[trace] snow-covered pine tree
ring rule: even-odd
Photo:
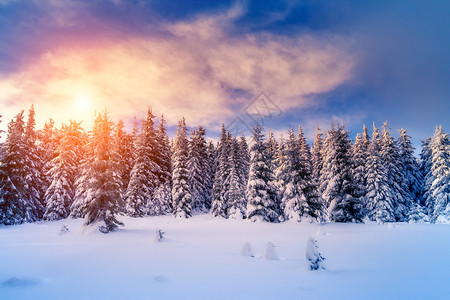
[[[154,192],[153,196],[156,202],[159,203],[159,213],[160,215],[171,213],[172,209],[172,175],[171,158],[172,154],[168,135],[167,136],[165,125],[166,123],[163,115],[161,115],[160,122],[158,126],[157,137],[158,153],[156,157],[157,159],[157,163],[160,168],[160,172],[158,175],[159,183]]]
[[[324,200],[328,205],[328,215],[331,221],[342,222],[361,221],[362,217],[361,212],[361,201],[360,199],[361,193],[354,181],[352,170],[353,166],[351,143],[348,137],[348,133],[342,125],[337,126],[333,125],[328,131],[324,144],[324,156],[321,180],[321,190],[324,191],[322,196]]]
[[[370,139],[367,128],[364,124],[362,135],[358,133],[355,142],[353,146],[353,159],[354,163],[353,174],[355,183],[361,191],[361,199],[364,217],[366,214],[365,207],[366,209],[366,201],[365,196],[367,192],[366,187],[366,176],[367,174],[366,167],[368,155],[368,151],[370,143]]]
[[[244,187],[246,187],[247,186],[249,170],[250,162],[250,156],[248,146],[246,139],[244,135],[241,135],[239,142],[239,146],[240,170],[239,175],[242,181]]]
[[[29,172],[29,166],[26,152],[28,148],[26,144],[25,135],[23,110],[8,124],[8,130],[6,140],[2,147],[2,160],[0,164],[0,224],[10,225],[19,224],[26,222],[31,222],[39,220],[43,208],[37,197],[35,197],[35,192],[29,192],[34,188],[30,188],[29,183],[27,180]]]
[[[255,221],[257,220],[273,222],[279,222],[279,206],[274,175],[268,163],[266,144],[264,141],[263,129],[260,124],[256,124],[253,128],[253,144],[251,148],[251,155],[249,177],[246,191],[247,203],[247,207],[246,211],[248,219]]]
[[[229,204],[225,197],[225,193],[228,189],[226,180],[231,170],[231,165],[230,161],[231,137],[229,132],[225,128],[222,124],[221,134],[219,142],[216,151],[216,160],[215,158],[216,171],[214,177],[213,189],[212,194],[211,213],[213,217],[219,217],[228,218],[228,212]]]
[[[309,144],[307,142],[302,129],[301,125],[299,125],[298,128],[298,132],[297,136],[299,152],[306,166],[307,165],[312,171],[312,159],[311,148]]]
[[[284,212],[285,206],[285,202],[283,200],[283,195],[286,189],[286,183],[288,182],[284,181],[289,179],[287,171],[288,159],[286,142],[283,136],[284,135],[280,135],[276,157],[275,159],[277,167],[274,172],[275,179],[275,183],[277,190],[278,195],[277,196],[280,202],[280,212]],[[280,221],[284,221],[285,219],[284,213],[280,217]]]
[[[401,158],[404,169],[404,175],[407,181],[409,193],[410,193],[412,201],[421,205],[421,185],[423,178],[420,172],[419,165],[417,160],[414,156],[414,148],[411,142],[411,137],[405,132],[408,130],[401,128],[403,129],[398,130],[399,134],[398,141],[399,157]]]
[[[229,205],[228,210],[228,217],[238,219],[242,219],[245,215],[246,205],[245,192],[246,186],[241,178],[242,174],[241,157],[240,145],[236,137],[231,138],[230,158],[231,168],[230,172],[227,177],[225,185],[228,186],[228,190],[225,190],[224,197]]]
[[[432,163],[432,153],[431,144],[432,138],[430,137],[422,142],[422,150],[420,156],[421,161],[420,166],[420,171],[423,178],[421,185],[422,194],[422,203],[426,208],[427,213],[430,217],[432,215],[434,206],[433,200],[430,194],[431,185],[434,180],[433,175],[431,171]]]
[[[26,191],[24,191],[24,196],[33,203],[36,200],[40,202],[40,205],[36,206],[38,218],[41,219],[43,215],[45,206],[44,197],[46,187],[45,180],[46,175],[43,173],[44,169],[44,162],[42,158],[42,151],[37,143],[38,134],[35,128],[36,123],[34,106],[32,105],[29,110],[28,117],[24,130],[23,142],[23,146],[25,149],[24,154],[25,180],[27,183]]]
[[[432,156],[432,162],[431,171],[434,178],[430,188],[430,196],[433,202],[433,210],[430,219],[432,223],[437,223],[450,224],[450,142],[449,135],[442,130],[442,125],[436,128],[431,144]]]
[[[207,203],[207,210],[210,211],[212,203],[212,201],[213,187],[216,169],[215,166],[215,162],[216,150],[214,144],[210,139],[207,144],[207,157],[208,161],[207,166],[207,170],[206,172],[210,175],[207,177],[207,181],[206,185],[209,192],[209,198]]]
[[[103,114],[98,114],[94,122],[93,130],[89,143],[93,152],[87,159],[83,167],[87,175],[87,179],[84,183],[85,194],[86,198],[79,205],[81,211],[85,216],[85,226],[99,222],[104,223],[98,227],[103,234],[115,230],[118,226],[124,224],[116,219],[116,215],[122,211],[122,201],[120,193],[121,179],[119,175],[116,154],[114,151],[113,142],[113,124],[108,118],[106,110]]]
[[[308,262],[309,266],[309,269],[312,270],[325,269],[324,265],[324,261],[325,259],[321,254],[317,245],[317,240],[311,237],[309,237],[307,242],[306,251],[306,258]]]
[[[50,185],[45,194],[45,200],[46,206],[44,216],[44,220],[57,220],[65,218],[69,215],[69,211],[72,204],[75,192],[74,187],[79,165],[79,157],[83,144],[83,140],[84,132],[79,123],[74,121],[70,121],[69,125],[63,124],[61,131],[61,135],[58,146],[56,150],[56,156],[50,161],[48,175],[51,180]]]
[[[54,126],[55,122],[51,118],[49,121],[45,123],[43,128],[38,131],[38,141],[40,153],[39,154],[43,162],[43,167],[42,171],[43,177],[44,191],[47,191],[51,183],[51,179],[48,173],[51,167],[50,164],[51,160],[57,155],[56,150],[58,146],[60,134],[58,130]]]
[[[315,133],[312,150],[311,151],[312,158],[313,178],[317,183],[318,184],[320,184],[320,178],[323,162],[322,154],[323,150],[323,135],[319,127],[316,125]]]
[[[184,117],[178,123],[177,132],[173,147],[173,155],[172,159],[173,165],[173,171],[172,175],[173,185],[172,189],[173,211],[173,215],[178,218],[187,218],[191,217],[191,197],[189,183],[189,177],[188,162],[189,154],[187,134],[187,130]]]
[[[207,211],[208,204],[210,197],[210,192],[207,186],[209,174],[206,174],[208,165],[208,160],[206,148],[206,143],[204,136],[206,133],[205,129],[199,126],[197,130],[192,130],[189,145],[189,158],[188,162],[189,176],[189,181],[191,193],[191,207],[193,213],[201,213]]]
[[[119,174],[122,183],[120,188],[120,192],[122,196],[122,199],[125,199],[126,193],[127,188],[130,180],[131,171],[134,165],[133,153],[134,149],[133,142],[133,137],[125,131],[123,121],[119,120],[115,127],[114,136],[113,140],[114,152],[117,153],[117,163],[119,167]]]
[[[381,141],[378,127],[377,129],[373,123],[373,129],[372,140],[368,149],[368,156],[366,166],[366,207],[367,217],[371,220],[379,223],[390,222],[395,222],[395,209],[391,187],[389,186],[388,175],[387,171],[381,157]]]
[[[283,211],[284,219],[289,220],[302,221],[302,219],[317,220],[322,216],[323,212],[322,205],[318,193],[316,184],[312,177],[312,171],[311,166],[306,159],[308,157],[301,151],[305,151],[306,147],[302,145],[303,136],[300,140],[297,140],[292,128],[289,133],[289,138],[284,147],[279,147],[278,162],[278,166],[276,172],[278,185],[281,193],[280,194]],[[284,142],[281,139],[280,144]]]
[[[392,199],[394,206],[394,210],[396,221],[403,221],[407,220],[410,207],[411,207],[411,196],[409,192],[408,183],[406,177],[402,158],[400,157],[397,145],[389,131],[387,125],[387,121],[383,125],[380,154],[384,165],[387,171],[388,184],[391,189]]]
[[[272,129],[270,129],[268,134],[267,147],[266,145],[267,153],[267,162],[272,171],[273,172],[274,172],[277,166],[276,165],[276,159],[278,147],[277,142],[274,136]]]
[[[157,203],[153,197],[153,193],[159,182],[158,175],[160,172],[160,168],[156,162],[157,149],[156,138],[156,133],[154,127],[153,115],[151,109],[148,109],[146,119],[142,121],[141,131],[137,145],[135,162],[130,175],[130,181],[127,188],[126,195],[126,212],[129,216],[136,217],[141,217],[146,214],[153,215],[158,215],[160,210],[160,203]]]

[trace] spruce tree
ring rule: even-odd
[[[247,185],[249,172],[250,160],[250,156],[248,146],[246,139],[242,134],[239,141],[239,154],[238,156],[240,160],[239,159],[240,168],[239,175],[242,181],[243,186],[246,187]]]
[[[245,193],[246,185],[244,185],[244,181],[242,179],[242,160],[239,142],[235,137],[231,139],[230,157],[231,169],[226,180],[225,185],[229,188],[224,192],[224,197],[229,205],[228,212],[228,217],[240,219],[245,217],[246,209],[246,204]]]
[[[323,150],[323,135],[319,127],[316,125],[315,135],[314,138],[313,145],[311,153],[312,157],[313,179],[319,184],[323,162],[322,154]]]
[[[83,130],[80,126],[81,123],[70,121],[69,125],[63,124],[61,131],[61,137],[56,151],[56,155],[49,164],[50,168],[48,174],[51,181],[50,185],[45,194],[45,201],[46,205],[44,217],[45,220],[57,220],[65,218],[69,215],[75,192],[74,187],[79,165],[80,152],[83,146]]]
[[[353,166],[351,147],[351,143],[348,137],[348,133],[341,124],[337,127],[333,125],[331,129],[327,131],[327,136],[324,143],[324,157],[321,180],[321,189],[323,193],[322,197],[328,206],[328,216],[331,221],[342,222],[361,221],[362,217],[361,212],[361,193],[354,181],[352,170]]]
[[[39,144],[37,142],[38,138],[38,134],[35,128],[36,123],[34,106],[32,105],[28,112],[28,118],[24,130],[23,141],[22,139],[24,149],[25,177],[27,184],[27,188],[24,192],[27,199],[32,202],[38,201],[41,204],[36,206],[36,213],[39,219],[43,217],[45,203],[44,200],[44,195],[46,187],[44,169],[44,162],[42,158],[42,151]]]
[[[28,154],[25,152],[29,150],[28,140],[25,137],[25,130],[23,112],[22,110],[8,125],[8,130],[6,140],[2,148],[3,152],[0,167],[0,224],[11,225],[36,221],[40,219],[43,208],[37,196],[37,192],[28,180],[31,178],[30,173],[30,165],[28,159]]]
[[[358,133],[353,147],[353,159],[354,163],[353,174],[355,183],[361,191],[361,199],[363,210],[363,215],[367,215],[365,209],[367,205],[365,197],[367,191],[366,187],[367,163],[370,140],[367,128],[364,124],[362,135]]]
[[[264,141],[263,129],[261,125],[258,124],[253,127],[253,144],[251,148],[251,155],[249,177],[246,191],[247,203],[247,218],[254,221],[258,220],[272,222],[279,222],[279,212],[278,198],[276,190],[274,174],[268,163],[268,157],[266,145]]]
[[[119,167],[119,175],[121,179],[120,192],[123,200],[126,196],[126,191],[129,184],[131,171],[133,167],[134,163],[133,154],[134,148],[132,135],[127,133],[124,128],[124,124],[122,120],[119,120],[115,127],[113,142],[114,151],[117,153],[117,163]]]
[[[214,181],[212,193],[211,213],[213,217],[219,217],[228,218],[228,214],[229,204],[225,196],[225,193],[229,188],[226,180],[230,173],[231,167],[230,157],[231,149],[231,137],[229,131],[228,133],[223,124],[222,126],[220,139],[216,151],[216,160],[215,158],[216,171],[214,177]]]
[[[403,129],[398,130],[399,132],[398,142],[399,156],[402,162],[404,169],[405,177],[407,181],[408,189],[411,198],[414,203],[418,203],[419,205],[422,203],[421,198],[421,185],[423,178],[420,172],[419,165],[417,160],[414,156],[414,148],[411,142],[411,137],[406,134],[407,129]]]
[[[367,203],[366,209],[367,215],[370,220],[380,223],[389,222],[395,222],[395,209],[391,187],[389,186],[388,175],[387,171],[381,157],[381,140],[378,128],[376,128],[374,123],[373,128],[372,140],[368,149],[368,155],[366,167],[366,205]]]
[[[102,233],[106,233],[115,230],[118,226],[124,224],[116,219],[116,214],[120,213],[122,209],[122,201],[120,191],[120,187],[122,183],[119,175],[116,154],[114,151],[113,142],[113,123],[108,119],[106,110],[103,114],[98,114],[94,122],[92,133],[89,140],[89,147],[92,151],[90,156],[86,160],[83,166],[87,180],[83,181],[81,188],[85,189],[85,199],[72,205],[79,208],[85,219],[85,226],[99,222],[104,223],[98,227]]]
[[[213,189],[215,174],[215,162],[216,150],[214,144],[210,139],[207,144],[207,172],[210,176],[207,176],[207,182],[206,184],[209,195],[209,198],[207,204],[206,202],[206,207],[207,211],[211,211],[212,201]]]
[[[207,186],[209,174],[206,174],[208,165],[208,160],[206,148],[206,142],[204,138],[205,133],[205,129],[199,126],[197,130],[192,130],[191,137],[189,143],[189,159],[188,163],[189,175],[189,181],[191,193],[191,205],[193,213],[207,212],[208,203],[210,198],[210,193]]]
[[[148,109],[147,115],[146,119],[142,122],[141,131],[137,145],[135,162],[130,175],[130,181],[127,188],[126,195],[126,212],[129,216],[136,217],[141,217],[148,213],[151,215],[158,215],[160,210],[160,203],[156,202],[153,196],[153,192],[159,183],[158,175],[161,171],[156,161],[157,150],[156,135],[154,126],[152,110]]]
[[[187,130],[184,117],[178,123],[177,132],[173,147],[173,155],[172,159],[173,165],[173,171],[172,175],[173,183],[172,191],[173,207],[173,215],[178,218],[187,218],[191,217],[191,197],[189,183],[189,177],[188,162],[189,154],[187,134]]]
[[[284,220],[290,220],[301,221],[302,219],[317,220],[322,214],[322,206],[319,197],[316,185],[312,177],[312,169],[304,154],[305,148],[302,144],[305,139],[297,140],[292,129],[289,131],[289,138],[285,146],[279,146],[278,163],[276,173],[277,181],[280,190],[281,206],[283,209]],[[284,142],[280,139],[280,145]]]
[[[166,214],[171,213],[172,209],[172,198],[171,194],[172,190],[172,173],[171,158],[172,154],[168,135],[167,136],[165,125],[166,123],[163,115],[161,115],[160,122],[158,126],[157,137],[157,145],[158,153],[156,157],[157,161],[156,161],[160,169],[160,173],[158,174],[159,182],[153,194],[155,202],[159,203],[158,207],[159,211],[154,213],[162,215]]]
[[[430,196],[433,202],[433,210],[430,219],[432,223],[437,223],[450,224],[450,145],[449,135],[443,131],[441,126],[436,128],[431,144],[432,156],[432,162],[431,171],[434,178],[430,188]]]
[[[272,129],[270,129],[268,134],[267,147],[266,145],[267,157],[267,162],[272,171],[274,172],[277,166],[276,165],[276,159],[277,151],[278,147],[277,142],[274,136]]]
[[[408,183],[405,174],[406,174],[402,159],[399,154],[399,151],[397,145],[389,131],[387,125],[386,121],[383,126],[381,142],[380,154],[387,173],[388,184],[391,190],[392,199],[394,206],[394,210],[396,221],[403,221],[407,220],[408,215],[411,204],[411,199],[408,187]]]
[[[421,191],[422,204],[426,207],[427,214],[430,216],[432,215],[434,203],[431,197],[430,192],[431,185],[434,180],[433,175],[431,171],[432,163],[431,136],[424,141],[422,141],[422,150],[420,156],[421,161],[420,166],[420,172],[422,176]]]

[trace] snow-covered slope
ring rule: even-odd
[[[81,220],[65,220],[0,228],[0,299],[447,299],[450,292],[450,226],[422,224],[327,224],[323,225],[290,223],[276,224],[217,219],[204,215],[185,220],[171,217],[151,217],[139,219],[121,218],[125,225],[120,231],[104,235],[93,228],[83,229]],[[318,241],[319,250],[324,257],[326,270],[310,271],[305,258],[305,248],[310,235]],[[268,241],[273,244],[279,259],[269,260],[265,258]],[[254,257],[240,255],[246,241],[250,244]],[[155,242],[155,232],[157,228],[165,232],[162,242]],[[70,229],[66,234],[58,233],[64,224]]]

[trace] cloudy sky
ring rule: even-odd
[[[264,118],[265,125],[279,132],[301,124],[311,139],[316,123],[325,128],[332,120],[342,120],[353,135],[365,124],[370,126],[374,120],[378,126],[388,119],[391,129],[407,128],[415,143],[432,134],[436,124],[442,124],[445,130],[450,130],[450,1],[359,1],[295,0],[271,1],[97,0],[91,1],[69,0],[0,0],[0,111],[3,129],[16,113],[34,103],[39,126],[51,117],[59,124],[70,119],[83,120],[88,130],[95,111],[108,110],[113,120],[123,119],[129,123],[133,115],[143,116],[150,105],[156,114],[164,113],[172,127],[182,115],[186,117],[189,126],[205,125],[213,138],[222,123],[244,129],[258,116]]]

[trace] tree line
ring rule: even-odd
[[[257,124],[253,126],[250,150],[246,138],[233,136],[223,125],[217,144],[205,139],[206,130],[200,126],[189,131],[184,118],[179,121],[175,138],[171,140],[167,134],[163,115],[155,124],[155,117],[149,108],[145,119],[139,123],[136,119],[131,133],[126,132],[122,121],[115,123],[110,120],[106,111],[96,115],[92,130],[86,133],[79,122],[71,121],[57,128],[51,119],[42,129],[36,130],[34,106],[31,106],[26,122],[23,110],[9,122],[5,141],[0,146],[0,224],[10,225],[41,220],[57,220],[69,217],[84,218],[86,225],[102,222],[101,231],[108,232],[123,224],[117,218],[118,213],[138,217],[172,214],[176,217],[189,218],[194,214],[209,213],[215,217],[247,219],[271,222],[306,221],[362,222],[368,220],[379,222],[415,222],[450,223],[450,138],[440,127],[436,128],[434,135],[424,141],[419,160],[414,157],[411,139],[404,129],[399,130],[399,138],[395,141],[386,122],[380,129],[374,126],[370,136],[366,126],[352,143],[343,124],[333,124],[323,133],[317,126],[313,144],[309,145],[300,126],[296,132],[292,129],[277,140],[270,130],[266,139],[263,126]]]

